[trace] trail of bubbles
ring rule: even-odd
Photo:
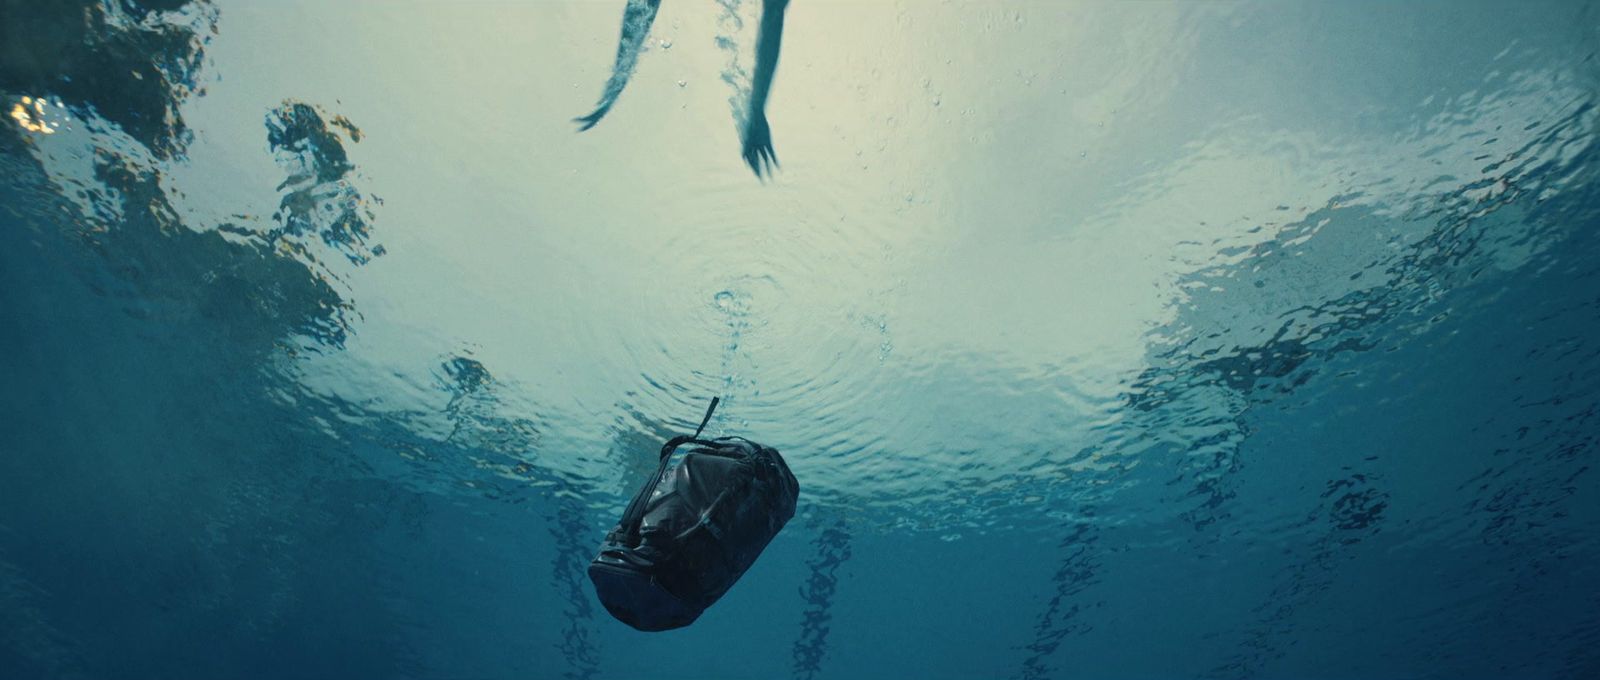
[[[593,610],[587,592],[585,572],[593,547],[588,539],[594,532],[590,516],[574,500],[566,499],[559,502],[549,531],[557,546],[557,553],[552,562],[552,578],[554,586],[563,594],[567,606],[562,612],[566,625],[562,632],[562,640],[556,645],[568,665],[562,676],[571,680],[591,680],[599,671],[599,657],[594,640]]]
[[[744,63],[744,51],[740,44],[747,33],[744,29],[746,23],[741,0],[716,0],[722,11],[718,18],[719,33],[715,39],[716,47],[725,53],[725,63],[719,78],[733,90],[728,101],[735,124],[742,129],[751,93],[750,74]]]
[[[851,557],[851,537],[846,523],[841,517],[824,526],[820,521],[807,528],[821,530],[812,544],[817,554],[806,563],[811,574],[799,592],[807,606],[802,615],[800,631],[793,645],[794,672],[797,679],[811,680],[821,673],[832,622],[831,610],[838,584],[838,571]]]
[[[1210,670],[1206,677],[1225,678],[1260,677],[1263,667],[1284,656],[1281,647],[1296,625],[1297,608],[1312,602],[1331,587],[1340,562],[1348,561],[1357,545],[1380,531],[1389,502],[1389,493],[1376,484],[1379,480],[1376,476],[1355,472],[1344,478],[1328,481],[1320,497],[1324,503],[1291,529],[1300,530],[1326,524],[1320,536],[1307,547],[1300,559],[1283,569],[1278,582],[1253,612],[1262,617],[1248,633],[1239,650],[1232,658]]]
[[[1043,680],[1054,676],[1048,660],[1068,636],[1087,633],[1093,626],[1080,618],[1085,611],[1095,606],[1078,601],[1081,595],[1099,582],[1097,574],[1100,568],[1099,531],[1095,525],[1093,511],[1086,511],[1076,520],[1070,523],[1066,534],[1058,546],[1064,557],[1051,578],[1055,591],[1035,623],[1033,640],[1022,648],[1029,653],[1016,677],[1022,680]]]

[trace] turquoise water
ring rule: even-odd
[[[0,613],[0,678],[1586,678],[1600,675],[1600,229],[1599,10],[1594,3],[851,3],[793,0],[767,116],[781,169],[759,181],[741,159],[738,114],[750,92],[759,1],[663,2],[629,87],[594,130],[574,131],[610,76],[623,2],[0,1]],[[693,430],[710,396],[724,399],[709,433],[748,436],[781,449],[802,485],[798,515],[724,599],[687,630],[638,634],[601,610],[583,570],[669,436]]]

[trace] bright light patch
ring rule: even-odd
[[[61,128],[60,122],[47,120],[47,103],[45,99],[22,96],[19,103],[14,104],[10,111],[10,116],[19,126],[28,131],[43,134],[53,134]]]

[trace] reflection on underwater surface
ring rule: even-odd
[[[794,4],[769,114],[785,136],[785,174],[766,187],[750,182],[726,135],[729,99],[747,98],[759,3],[663,4],[625,105],[580,137],[566,121],[612,64],[617,4],[119,2],[0,3],[0,356],[5,356],[0,461],[0,668],[7,677],[1508,677],[1591,677],[1600,667],[1600,505],[1593,471],[1600,392],[1596,14],[1594,3],[1406,5]],[[717,394],[725,401],[712,434],[750,434],[781,448],[806,490],[797,519],[716,609],[682,632],[644,638],[599,613],[581,569],[666,440]]]

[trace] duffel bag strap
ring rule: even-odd
[[[693,435],[675,437],[667,441],[661,450],[658,469],[650,482],[643,487],[631,501],[615,531],[608,535],[608,539],[632,546],[637,544],[638,532],[652,492],[660,482],[665,473],[671,455],[676,448],[687,443],[710,443],[698,439],[720,402],[720,397],[714,397]]]

